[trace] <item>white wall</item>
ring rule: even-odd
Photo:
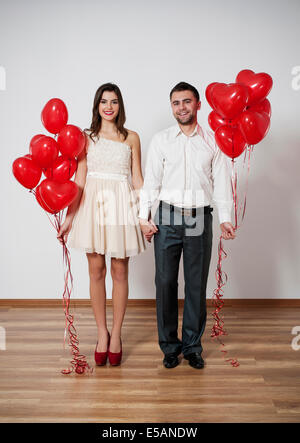
[[[2,79],[0,91],[1,127],[1,229],[2,237],[1,260],[1,298],[61,298],[63,283],[61,249],[54,230],[32,195],[17,183],[10,170],[14,159],[27,153],[31,136],[44,130],[40,120],[40,110],[51,97],[61,97],[69,108],[69,122],[84,127],[90,124],[93,96],[99,85],[108,81],[116,82],[122,90],[127,112],[127,126],[140,134],[144,163],[151,134],[174,123],[170,109],[168,95],[171,88],[181,80],[192,83],[199,89],[203,102],[198,121],[206,125],[209,108],[204,98],[205,87],[212,81],[231,82],[241,69],[249,68],[257,72],[265,71],[273,76],[274,86],[270,96],[273,111],[270,133],[255,149],[250,176],[246,218],[236,240],[224,244],[229,256],[223,264],[229,278],[225,291],[225,298],[295,298],[299,296],[299,175],[299,127],[300,91],[292,88],[292,68],[300,64],[299,51],[300,32],[299,28],[300,0],[247,0],[206,1],[188,0],[140,1],[136,0],[92,1],[20,1],[1,2],[0,28],[0,64],[6,72],[6,82]],[[145,253],[130,260],[130,298],[155,298],[153,245]],[[72,267],[75,280],[75,298],[89,298],[86,255],[72,251]],[[215,282],[218,224],[215,212],[214,247],[207,296],[211,297]],[[111,294],[111,280],[108,272],[106,293]],[[180,280],[180,296],[184,295],[181,269]]]

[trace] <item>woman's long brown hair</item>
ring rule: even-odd
[[[124,126],[126,119],[124,104],[121,92],[118,86],[112,83],[105,83],[98,88],[94,97],[92,122],[89,131],[90,131],[89,135],[94,141],[94,137],[97,137],[100,131],[101,127],[102,119],[99,113],[99,104],[101,99],[104,92],[105,91],[115,92],[118,98],[119,106],[119,112],[116,118],[116,125],[118,132],[124,136],[124,140],[126,140],[128,133],[127,129]]]

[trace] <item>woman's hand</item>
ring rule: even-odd
[[[57,239],[63,244],[67,242],[68,235],[71,229],[72,225],[72,219],[70,219],[66,218],[66,219],[62,225],[57,235]]]
[[[147,241],[150,243],[153,235],[158,231],[158,229],[153,220],[151,219],[148,221],[144,219],[140,219],[140,224],[142,232],[144,235]]]

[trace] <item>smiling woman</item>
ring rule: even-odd
[[[120,90],[117,86],[110,83],[107,83],[100,86],[96,92],[93,107],[93,115],[90,130],[91,131],[90,136],[93,140],[98,135],[101,128],[103,118],[108,122],[112,122],[116,126],[116,130],[126,139],[128,135],[128,130],[124,126],[126,119],[124,103]]]
[[[86,129],[87,141],[84,152],[78,157],[78,167],[75,181],[81,191],[78,198],[68,209],[67,215],[58,237],[66,241],[69,234],[69,247],[86,252],[88,262],[90,282],[90,295],[98,331],[98,339],[95,351],[95,361],[98,366],[104,366],[108,357],[110,364],[114,366],[121,363],[122,353],[121,330],[128,297],[128,267],[129,257],[137,255],[145,250],[145,244],[137,216],[137,200],[135,191],[139,190],[143,184],[139,138],[138,134],[124,127],[125,119],[125,111],[122,96],[118,86],[107,82],[98,88],[94,98],[92,122],[90,128]],[[114,312],[111,336],[108,331],[106,317],[106,290],[105,286],[106,268],[106,255],[111,256],[111,272],[113,283],[112,293]],[[131,172],[132,187],[128,179]]]

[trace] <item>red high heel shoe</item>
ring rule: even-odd
[[[120,365],[122,357],[122,340],[120,339],[121,344],[121,348],[120,352],[116,353],[112,353],[108,348],[108,357],[110,364],[110,365],[115,366]]]
[[[105,365],[107,361],[108,351],[108,350],[104,352],[97,352],[97,350],[98,340],[97,342],[95,352],[95,361],[97,366],[101,366]],[[109,348],[110,338],[110,334],[107,335],[109,335],[108,340],[108,344],[107,348]]]

